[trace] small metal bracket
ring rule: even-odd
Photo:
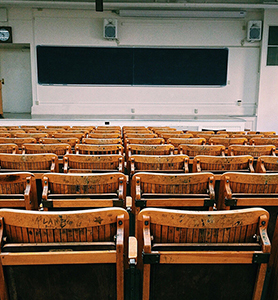
[[[143,251],[142,256],[144,265],[145,264],[159,264],[160,262],[160,254],[158,253],[144,253]]]
[[[225,197],[225,205],[228,206],[236,206],[237,204],[237,199],[226,199]]]
[[[213,199],[205,199],[204,202],[204,206],[207,207],[213,207],[215,203]]]
[[[271,253],[254,253],[253,257],[253,261],[251,262],[259,264],[263,263],[267,263],[269,262],[270,254]]]
[[[145,208],[146,206],[146,200],[135,200],[135,205],[136,207]]]
[[[51,200],[42,200],[42,202],[41,202],[43,206],[43,207],[48,208],[53,208],[53,201]]]

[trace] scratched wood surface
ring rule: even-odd
[[[19,153],[19,150],[17,145],[13,143],[9,143],[7,144],[0,144],[0,153],[10,153],[15,154]]]
[[[263,155],[258,158],[256,168],[256,172],[260,173],[275,172],[275,173],[278,172],[278,158],[274,156]]]
[[[123,150],[124,150],[123,146],[118,144],[110,145],[101,145],[83,144],[77,144],[75,147],[75,153],[78,154],[88,154],[92,155],[105,154],[123,154]]]
[[[182,211],[150,208],[142,210],[138,216],[138,228],[137,235],[139,248],[138,263],[143,269],[143,299],[169,299],[169,289],[171,289],[170,295],[175,295],[175,299],[199,299],[203,294],[206,299],[236,299],[255,299],[259,300],[262,292],[266,269],[265,263],[262,269],[252,264],[252,257],[255,252],[270,253],[270,243],[267,237],[266,231],[268,220],[268,212],[260,208],[223,212],[224,211],[204,212]],[[146,253],[160,253],[160,263],[156,265],[142,264],[141,254],[143,250]],[[223,293],[222,286],[232,288],[235,282],[244,289],[244,293],[233,292]],[[238,246],[237,251],[228,250],[220,251],[210,249],[211,244],[226,247],[230,244]],[[225,277],[221,282],[219,289],[214,287],[212,292],[212,282],[221,277]],[[263,246],[253,237],[259,235],[262,239]],[[249,251],[239,249],[245,245],[249,247]],[[178,276],[166,275],[167,270]],[[182,250],[176,249],[179,244]],[[190,245],[191,251],[185,248]],[[241,275],[238,281],[238,271]],[[227,282],[225,275],[230,278]],[[162,250],[165,245],[167,250]],[[243,269],[239,266],[243,263]],[[214,258],[210,257],[214,253]],[[165,280],[167,276],[167,285]],[[199,290],[202,285],[202,291]],[[241,260],[237,259],[241,256]],[[254,245],[257,245],[255,250]]]
[[[114,133],[98,132],[93,132],[88,135],[88,138],[98,138],[102,139],[107,138],[121,138],[121,134],[119,133]]]
[[[72,147],[76,147],[74,146],[80,142],[79,138],[71,137],[65,138],[67,137],[62,137],[60,138],[42,138],[38,141],[42,144],[49,144],[64,143],[68,144]]]
[[[17,138],[21,138],[28,137],[35,138],[37,143],[38,141],[39,143],[40,138],[48,137],[48,134],[46,133],[28,133],[24,132],[26,133],[16,133],[15,136]]]
[[[246,136],[246,132],[244,131],[226,131],[220,130],[219,132],[218,130],[216,134],[228,134],[230,137],[235,134],[241,135],[240,134],[244,136],[245,134]]]
[[[14,143],[15,144],[21,149],[23,144],[26,143],[36,143],[36,139],[34,138],[27,137],[23,138],[1,138],[0,136],[0,144]]]
[[[71,153],[71,147],[69,144],[65,143],[59,143],[57,144],[23,144],[22,149],[22,154],[27,154],[46,153],[53,153],[59,156],[62,156]]]
[[[245,145],[249,142],[248,141],[245,137],[239,138],[229,138],[213,137],[209,139],[209,144],[216,145],[223,145],[227,148],[231,145],[237,144],[240,145]]]
[[[82,141],[83,144],[94,144],[98,145],[111,144],[122,144],[122,139],[120,138],[83,138]]]
[[[189,144],[198,145],[204,145],[206,143],[206,139],[204,138],[196,138],[198,137],[190,138],[176,138],[172,137],[167,140],[168,145],[169,144],[175,145],[173,146],[178,149],[179,145],[185,144],[185,145]]]
[[[89,155],[77,154],[68,154],[63,157],[64,172],[86,172],[103,171],[101,172],[113,171],[124,172],[124,158],[122,155],[116,154]]]
[[[32,209],[38,209],[37,193],[36,184],[35,178],[33,174],[26,172],[17,172],[13,173],[4,173],[0,174],[0,208],[24,208],[29,210]]]
[[[86,135],[86,133],[73,133],[65,131],[66,132],[56,133],[52,134],[52,137],[55,138],[75,138],[81,141]]]
[[[130,144],[153,144],[151,145],[160,144],[164,144],[165,142],[166,141],[162,138],[126,138],[125,141],[125,145]]]
[[[35,171],[45,171],[58,172],[58,157],[54,154],[27,154],[26,155],[22,154],[0,154],[0,161],[2,171],[8,170],[12,170]]]
[[[146,171],[151,171],[156,172],[154,171],[174,172],[178,172],[189,173],[189,166],[188,168],[189,161],[189,157],[186,155],[165,155],[161,156],[157,155],[132,155],[129,159],[128,168],[130,176],[133,176],[135,172]]]
[[[275,155],[276,148],[272,145],[232,145],[228,147],[228,155],[231,156],[246,155],[250,155],[254,157],[258,157],[264,155]]]
[[[273,138],[271,137],[264,137],[260,138],[254,138],[249,141],[250,144],[257,145],[274,145],[277,149],[278,145],[278,139],[277,137]]]
[[[193,161],[192,172],[215,172],[220,173],[218,172],[233,171],[237,171],[254,172],[253,163],[254,160],[252,156],[248,155],[234,156],[213,156],[199,155],[194,157]]]
[[[193,157],[199,155],[204,155],[221,156],[225,156],[225,146],[221,145],[186,145],[182,144],[180,145],[179,146],[178,151],[180,154],[184,154],[190,156],[188,157]]]

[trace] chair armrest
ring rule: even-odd
[[[266,215],[262,215],[264,216],[261,216],[259,222],[259,226],[260,240],[262,244],[262,249],[264,253],[270,253],[271,249],[271,246],[269,238],[267,232],[268,218]]]
[[[56,167],[55,158],[54,156],[51,160],[52,161],[51,164],[50,170],[51,172],[55,172]]]
[[[42,196],[42,200],[47,200],[48,196],[48,179],[49,178],[45,177],[42,179],[43,183],[43,187]]]
[[[63,167],[64,173],[68,173],[68,157],[64,157],[63,160]]]

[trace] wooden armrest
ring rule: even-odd
[[[128,256],[129,262],[130,264],[131,260],[134,260],[135,264],[137,263],[137,255],[138,257],[137,250],[137,241],[136,237],[131,236],[130,238],[129,236],[129,249]]]
[[[132,197],[128,196],[126,198],[126,206],[127,208],[131,208],[132,206]]]

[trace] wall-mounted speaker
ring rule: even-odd
[[[262,36],[262,21],[260,20],[252,20],[248,22],[247,31],[247,41],[253,42],[254,41],[260,41]]]
[[[117,39],[117,20],[115,19],[104,19],[103,26],[103,37],[106,39]]]

